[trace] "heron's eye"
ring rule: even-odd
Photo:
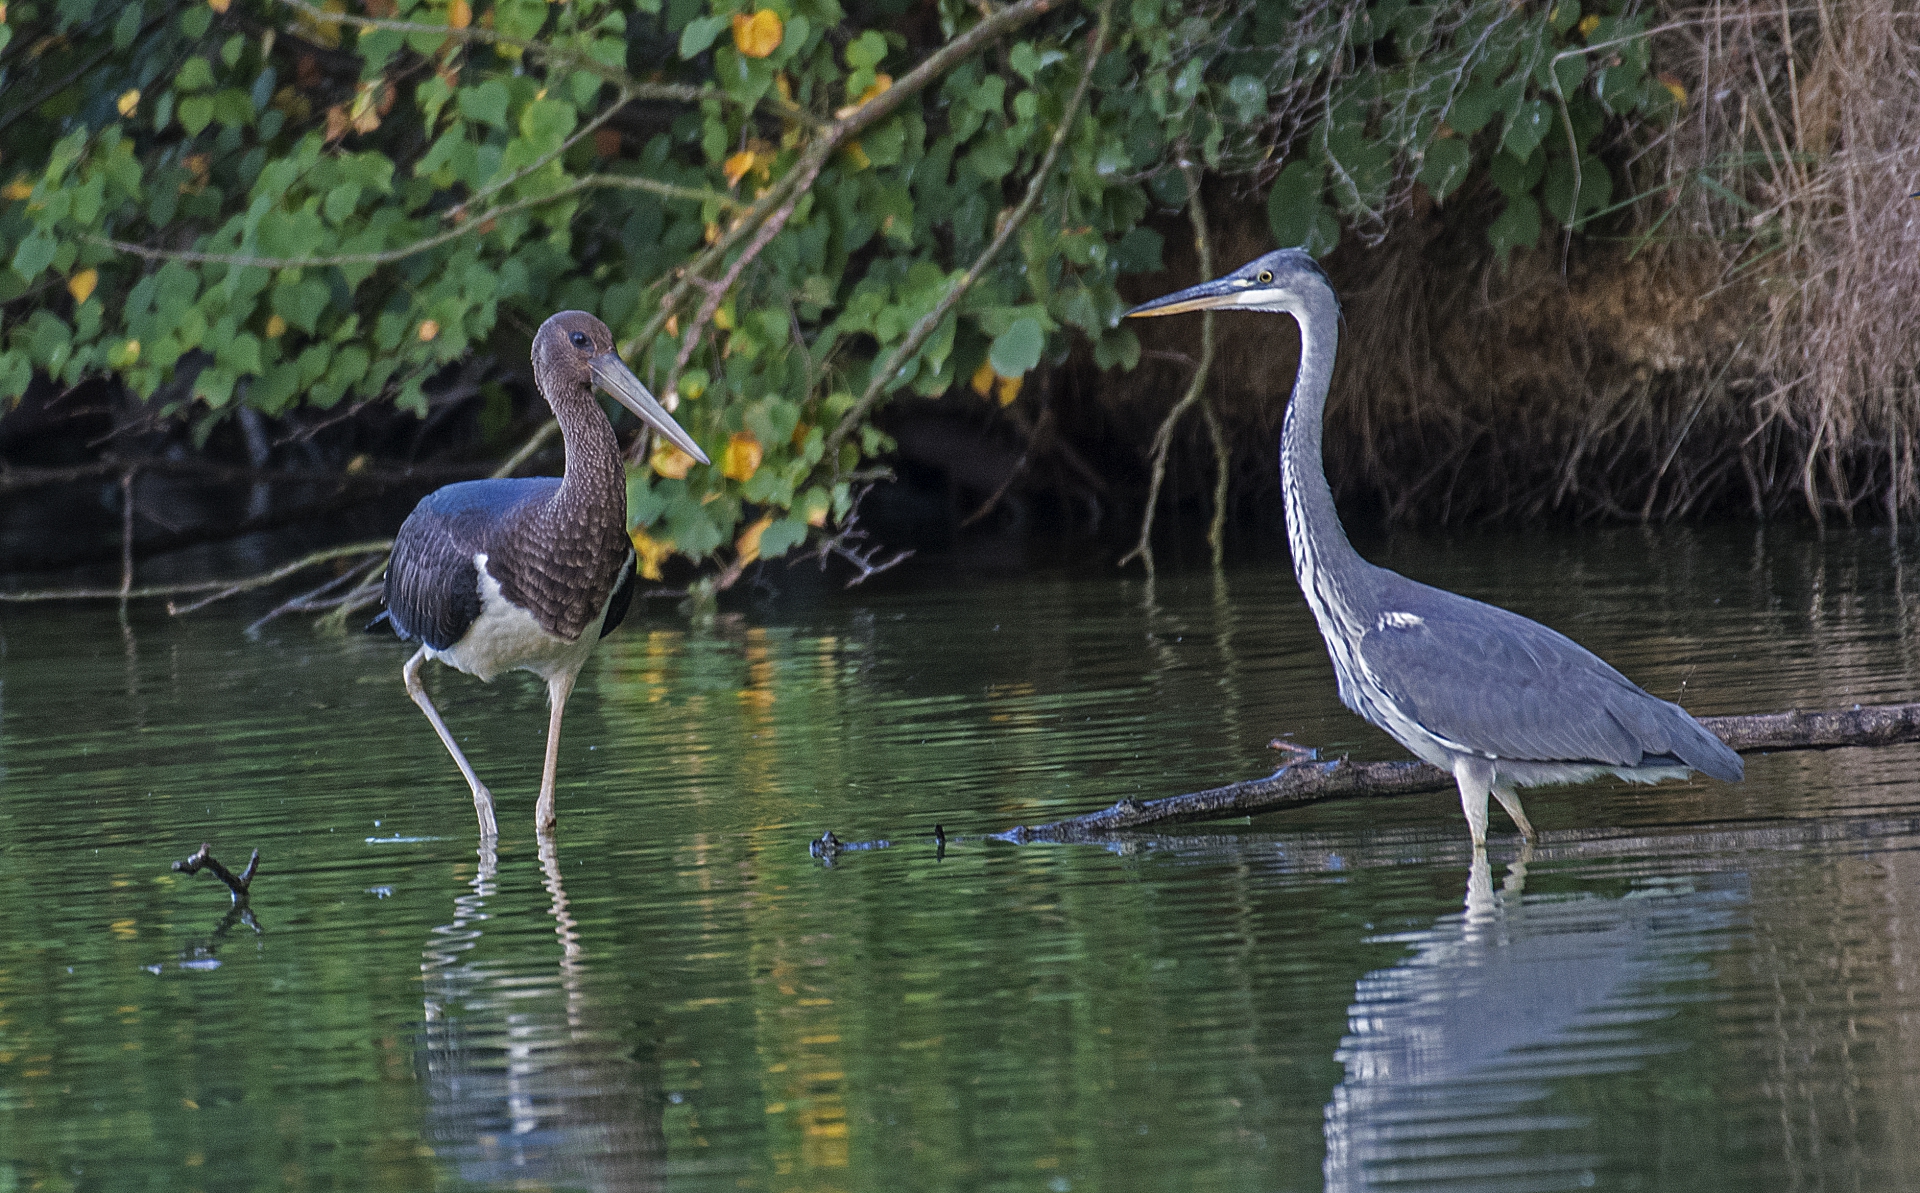
[[[579,332],[575,332],[570,335],[570,340],[573,346],[581,350],[588,350],[591,346],[590,341],[586,334]]]
[[[1261,270],[1257,276],[1257,280],[1261,283],[1268,283],[1272,282],[1274,275],[1270,270]]]

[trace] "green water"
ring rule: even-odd
[[[659,613],[631,621],[590,664],[568,713],[555,841],[544,849],[530,826],[545,715],[530,676],[484,685],[441,669],[429,685],[501,805],[498,855],[479,855],[466,788],[400,686],[404,648],[386,636],[320,637],[294,622],[243,635],[254,608],[170,618],[155,608],[0,608],[0,1190],[486,1189],[735,1190],[1884,1189],[1920,1185],[1920,747],[1754,757],[1744,785],[1596,783],[1527,798],[1543,844],[1525,860],[1497,812],[1491,872],[1473,875],[1457,802],[1444,795],[1312,806],[1261,819],[1066,847],[983,841],[1009,826],[1266,773],[1275,735],[1366,758],[1405,754],[1338,706],[1328,663],[1282,559],[1144,584],[1098,570],[998,578],[930,564],[883,590],[766,601],[699,631]],[[1870,532],[1828,537],[1731,531],[1396,540],[1362,545],[1382,563],[1551,621],[1646,685],[1704,714],[1915,699],[1920,657],[1911,548]],[[219,882],[168,870],[203,840],[236,867],[259,848],[253,924],[230,920]],[[824,830],[893,845],[818,862],[806,845]]]

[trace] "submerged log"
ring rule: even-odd
[[[1083,839],[1122,829],[1251,815],[1332,799],[1404,795],[1453,787],[1451,774],[1423,762],[1356,762],[1343,760],[1294,762],[1268,777],[1153,800],[1125,799],[1104,809],[1066,820],[1006,830],[993,838],[1017,843]],[[1807,712],[1800,711],[1702,718],[1699,722],[1737,751],[1747,753],[1889,745],[1920,741],[1920,702]]]

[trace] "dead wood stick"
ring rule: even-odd
[[[229,887],[234,905],[240,905],[247,902],[251,882],[256,873],[260,857],[259,851],[255,849],[244,872],[237,876],[221,862],[211,854],[209,844],[203,843],[195,853],[185,860],[173,862],[171,867],[174,872],[193,874],[202,869],[209,870]]]
[[[1253,815],[1331,799],[1404,795],[1450,788],[1455,780],[1446,772],[1423,762],[1356,762],[1341,760],[1296,762],[1267,777],[1154,800],[1126,799],[1093,813],[1036,826],[1019,826],[993,836],[1016,843],[1083,839],[1119,829]],[[1737,751],[1748,753],[1890,745],[1920,741],[1920,703],[1860,706],[1836,710],[1800,711],[1699,718],[1703,725]]]

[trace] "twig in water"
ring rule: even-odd
[[[193,874],[203,869],[209,870],[230,888],[233,904],[242,905],[248,901],[250,884],[256,873],[260,857],[259,851],[255,849],[244,872],[237,876],[211,853],[209,844],[203,843],[195,853],[185,860],[173,862],[171,868],[174,872]]]
[[[914,549],[902,549],[889,558],[875,562],[885,549],[880,543],[865,547],[867,532],[858,527],[858,507],[873,486],[869,483],[856,493],[837,533],[823,540],[814,553],[823,572],[830,556],[836,556],[852,564],[858,572],[845,586],[850,588],[903,562],[914,554]]]

